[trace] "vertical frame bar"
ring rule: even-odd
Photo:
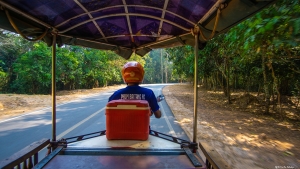
[[[53,34],[52,49],[52,141],[56,141],[56,34]]]
[[[196,143],[197,141],[197,113],[198,95],[198,61],[198,46],[199,38],[198,40],[199,31],[199,27],[197,26],[195,26],[193,32],[195,40],[194,51],[194,85],[194,110],[193,127],[193,142]]]
[[[32,157],[31,155],[28,159],[28,168],[31,169],[33,166]]]
[[[25,159],[22,165],[22,169],[27,169],[27,159]]]
[[[163,68],[162,55],[162,49],[160,49],[160,53],[161,63],[161,69],[162,81],[162,85],[164,83],[163,80]]]
[[[34,167],[38,162],[38,153],[35,153],[34,156]]]

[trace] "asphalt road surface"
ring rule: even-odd
[[[57,140],[61,138],[66,138],[90,133],[105,130],[105,107],[109,97],[115,90],[112,90],[105,93],[97,94],[88,97],[82,98],[63,104],[57,105],[57,114],[56,120],[57,124],[56,128]],[[52,117],[51,108],[48,108],[14,117],[0,122],[0,161],[12,155],[32,143],[40,140],[44,138],[52,139]],[[185,133],[176,121],[170,109],[165,100],[162,100],[159,104],[162,114],[162,118],[158,119],[151,115],[150,122],[151,129],[166,134],[179,138],[189,140]],[[156,84],[154,85],[141,85],[153,90],[156,96],[162,94],[162,88],[169,84]]]

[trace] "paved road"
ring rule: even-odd
[[[64,138],[105,130],[105,113],[104,113],[108,98],[114,91],[110,91],[100,94],[95,94],[89,97],[77,99],[71,102],[65,103],[57,106],[57,139]],[[37,111],[2,121],[0,121],[0,160],[10,156],[16,152],[30,144],[43,138],[51,138],[52,136],[51,108],[41,110]],[[152,130],[154,130],[180,138],[187,140],[189,139],[181,128],[176,122],[172,113],[165,100],[159,103],[163,114],[161,118],[157,120],[153,115],[150,119],[150,123]],[[167,84],[158,84],[154,85],[142,85],[145,87],[152,89],[157,97],[162,92],[162,88]]]

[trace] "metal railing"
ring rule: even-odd
[[[43,139],[39,141],[33,143],[21,150],[14,154],[8,158],[4,159],[5,160],[0,161],[0,169],[14,169],[12,168],[21,169],[30,169],[34,167],[39,161],[39,151],[46,147],[47,147],[50,142],[50,139]]]
[[[50,157],[53,152],[56,156],[63,147],[67,147],[67,144],[92,138],[100,136],[104,136],[106,131],[105,131],[96,132],[88,134],[72,137],[55,142],[51,142],[50,139],[43,139],[39,141],[35,142],[16,153],[4,160],[0,161],[0,169],[31,169],[35,167],[42,168],[48,162],[43,162],[43,159],[40,163],[39,158],[39,152],[46,147],[48,148],[48,154],[47,154],[49,158],[48,161],[54,157]],[[215,151],[213,147],[209,146],[206,142],[200,142],[199,146],[204,155],[206,159],[206,169],[225,169],[229,168],[228,163]],[[182,145],[183,148],[187,148],[187,146],[189,150],[195,150],[198,146],[186,140],[181,139],[164,134],[156,131],[150,130],[150,135],[158,137],[178,144]],[[56,148],[53,147],[58,147],[56,146],[60,146],[55,154]],[[55,150],[50,154],[52,148]]]

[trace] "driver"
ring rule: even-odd
[[[151,109],[152,116],[153,112],[156,118],[160,118],[161,116],[161,111],[159,110],[159,106],[157,102],[161,101],[159,96],[156,98],[153,91],[150,89],[138,86],[142,83],[144,76],[144,70],[142,65],[138,62],[134,61],[130,61],[125,64],[122,69],[121,74],[122,72],[122,77],[124,81],[127,85],[127,87],[120,89],[116,91],[110,96],[109,101],[114,100],[122,99],[137,100],[147,100]]]

